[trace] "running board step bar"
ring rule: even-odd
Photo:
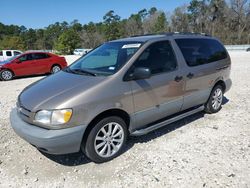
[[[189,111],[179,115],[166,120],[151,126],[144,129],[137,130],[131,133],[131,136],[139,136],[144,135],[150,132],[160,128],[177,121],[189,116],[197,113],[204,110],[204,106],[200,106],[200,107]]]

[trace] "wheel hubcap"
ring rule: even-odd
[[[215,90],[213,95],[212,106],[215,110],[218,110],[220,107],[222,103],[223,94],[222,90],[218,88],[218,89]]]
[[[9,71],[3,71],[2,74],[2,78],[5,80],[10,80],[12,77],[12,73]]]
[[[95,150],[98,155],[105,158],[110,157],[114,155],[118,152],[122,145],[124,141],[124,131],[121,125],[115,122],[113,122],[105,125],[100,129],[96,136],[94,146],[95,146]]]
[[[59,72],[61,70],[60,67],[56,66],[54,66],[52,70],[53,72],[54,73]]]

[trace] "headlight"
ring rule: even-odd
[[[58,125],[67,123],[70,119],[72,115],[72,109],[64,109],[60,110],[42,110],[37,112],[35,116],[35,122],[36,122],[44,124]]]

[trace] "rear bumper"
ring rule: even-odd
[[[22,138],[39,149],[39,150],[52,154],[65,154],[77,152],[80,150],[81,143],[83,135],[87,126],[81,125],[75,127],[57,130],[50,130],[42,128],[29,124],[25,122],[18,116],[16,108],[11,111],[10,117],[11,125],[14,131]]]
[[[230,78],[226,80],[225,83],[226,86],[225,91],[226,93],[229,89],[230,91],[230,89],[232,86],[232,80]]]

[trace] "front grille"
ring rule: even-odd
[[[21,107],[18,109],[20,114],[26,116],[27,118],[31,118],[30,117],[29,111],[22,107]]]
[[[19,115],[21,118],[22,119],[26,122],[30,122],[31,120],[31,116],[32,114],[30,110],[26,108],[18,101],[17,106],[17,111]]]

